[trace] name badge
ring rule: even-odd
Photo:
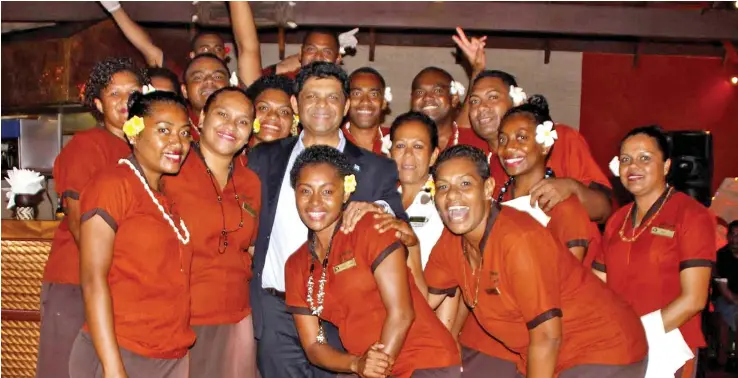
[[[412,216],[408,218],[411,225],[411,226],[416,227],[421,227],[425,225],[428,221],[428,217],[416,216]]]
[[[675,231],[662,228],[658,227],[652,227],[651,232],[654,235],[672,238],[674,237]]]
[[[244,202],[242,204],[243,209],[250,215],[253,217],[256,217],[256,212],[248,203]]]
[[[356,262],[354,257],[351,259],[338,265],[334,266],[333,271],[334,269],[334,274],[337,274],[348,269],[352,268],[356,266]]]

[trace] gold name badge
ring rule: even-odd
[[[248,203],[244,202],[242,204],[243,209],[250,215],[253,217],[256,217],[256,212]]]
[[[353,258],[345,262],[335,266],[333,269],[334,270],[334,274],[337,274],[348,269],[352,268],[356,266],[356,263],[355,258]]]
[[[672,238],[674,237],[675,231],[662,228],[658,227],[652,227],[651,232],[654,235]]]

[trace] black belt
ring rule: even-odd
[[[266,292],[274,296],[283,300],[287,299],[286,298],[285,292],[272,288],[267,288],[263,290],[267,291]]]

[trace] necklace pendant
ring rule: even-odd
[[[235,198],[238,202],[239,198],[239,195],[236,194],[235,197]]]

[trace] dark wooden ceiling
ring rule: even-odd
[[[728,61],[738,60],[730,46],[738,44],[738,12],[733,1],[713,2],[404,2],[266,2],[252,2],[261,42],[279,42],[278,28],[285,28],[286,43],[300,42],[308,27],[321,26],[343,31],[357,26],[362,28],[358,38],[361,44],[371,41],[378,45],[453,46],[450,36],[455,26],[462,26],[471,33],[489,35],[488,46],[494,48],[536,49],[550,51],[587,51],[638,54],[674,54],[724,57]],[[21,28],[26,23],[56,23],[54,27],[33,31],[3,33],[3,42],[60,36],[109,17],[97,2],[1,2],[1,16],[4,29],[11,29],[10,22]],[[194,15],[198,27],[220,31],[228,40],[231,27],[225,2],[148,2],[123,2],[124,9],[155,36],[159,34],[178,35],[187,39]],[[287,26],[294,22],[298,27],[294,30]]]

